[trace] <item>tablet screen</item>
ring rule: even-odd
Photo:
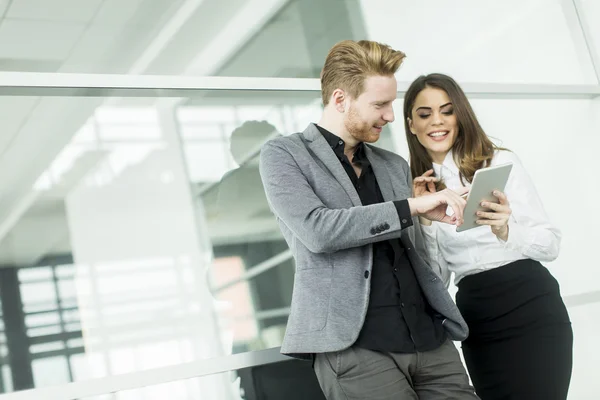
[[[495,189],[504,192],[505,187],[512,168],[512,163],[508,163],[501,165],[479,169],[475,173],[472,185],[468,195],[467,202],[464,211],[464,221],[462,225],[457,228],[457,232],[462,232],[476,227],[483,226],[476,223],[477,217],[476,213],[481,210],[485,210],[480,203],[484,201],[498,203],[498,199],[492,194]]]

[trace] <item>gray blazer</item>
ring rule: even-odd
[[[360,199],[348,175],[325,139],[314,125],[310,124],[304,132],[274,139],[265,144],[261,152],[260,171],[268,201],[280,225],[281,230],[295,258],[296,269],[291,311],[281,352],[294,357],[309,358],[311,353],[338,351],[349,347],[356,341],[365,319],[369,298],[372,261],[372,243],[393,238],[401,238],[424,294],[433,309],[443,316],[443,325],[453,340],[464,340],[468,334],[468,328],[442,281],[426,263],[426,254],[417,218],[413,218],[413,226],[403,230],[393,201],[409,198],[412,193],[410,170],[406,161],[397,154],[370,145],[366,145],[366,154],[373,168],[385,202],[362,207]]]

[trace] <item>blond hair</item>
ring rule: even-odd
[[[364,91],[364,80],[370,76],[391,76],[395,74],[405,57],[405,53],[393,49],[389,46],[378,42],[363,40],[359,41],[345,40],[333,45],[328,54],[321,75],[321,85],[323,104],[327,105],[331,96],[335,90],[339,88],[347,92],[351,97],[356,98]]]

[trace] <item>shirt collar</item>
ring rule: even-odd
[[[453,154],[451,149],[447,154],[442,164],[432,163],[435,174],[437,177],[442,178],[450,173],[452,175],[459,175],[460,173],[459,169],[454,160]]]
[[[344,154],[345,142],[341,138],[324,128],[320,126],[315,124],[318,129],[326,140],[338,158],[338,159],[343,160],[344,158]],[[363,160],[366,159],[366,156],[363,142],[360,142],[356,147],[355,151],[354,156],[355,161]]]

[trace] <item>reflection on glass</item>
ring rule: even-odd
[[[38,387],[67,383],[71,380],[69,374],[69,366],[66,357],[48,357],[50,358],[45,358],[33,360],[32,365],[35,384]]]
[[[210,290],[216,301],[216,310],[224,343],[231,343],[230,351],[234,353],[275,347],[281,345],[289,312],[294,276],[294,266],[292,257],[266,200],[258,167],[260,148],[265,141],[278,136],[303,131],[309,123],[318,121],[322,105],[318,94],[293,97],[275,93],[269,96],[245,94],[217,94],[201,99],[194,99],[178,107],[177,116],[189,179],[197,194],[214,258],[209,270]],[[389,129],[385,129],[379,145],[394,150]]]
[[[52,269],[48,266],[44,266],[46,267],[41,267],[29,269],[23,269],[19,271],[19,280],[24,283],[33,282],[38,282],[43,285],[47,283],[46,281],[52,278]]]
[[[158,102],[137,99],[111,100],[112,105],[99,106],[98,99],[52,99],[53,102],[69,109],[81,124],[71,124],[71,132],[63,125],[62,136],[71,135],[65,146],[55,150],[53,161],[42,167],[38,178],[29,189],[34,202],[22,220],[49,221],[51,227],[65,228],[39,238],[47,244],[35,258],[43,261],[32,267],[10,269],[18,275],[8,299],[13,307],[11,325],[15,334],[10,350],[19,356],[14,359],[31,369],[13,369],[20,389],[132,372],[184,363],[231,353],[234,339],[231,333],[245,330],[225,328],[221,331],[217,316],[217,303],[208,289],[211,252],[205,252],[201,242],[210,239],[205,231],[199,231],[177,133],[180,129],[171,100]],[[253,315],[250,292],[247,286],[241,297],[234,296],[237,310],[245,315]],[[243,335],[238,341],[251,340],[256,334],[256,327]],[[30,232],[24,238],[40,231],[35,225],[26,227]],[[35,116],[51,125],[49,114]],[[0,257],[13,255],[0,247]],[[229,156],[229,148],[224,146],[221,154]],[[231,159],[223,168],[234,167]],[[13,389],[4,383],[2,391]],[[237,270],[244,268],[238,258]],[[240,325],[255,326],[254,321]],[[61,252],[52,253],[52,248],[59,248]],[[217,145],[227,145],[221,138]],[[52,368],[55,374],[45,375]]]
[[[1,369],[0,382],[0,388],[2,393],[10,392],[13,391],[12,378],[12,371],[9,365],[2,365]],[[4,361],[3,364],[5,364]]]
[[[234,344],[245,342],[249,342],[255,339],[257,335],[257,326],[255,321],[248,317],[252,315],[254,311],[248,282],[244,282],[240,284],[223,290],[215,296],[218,301],[215,308],[222,319],[221,331],[229,331],[233,333],[232,340]],[[242,275],[244,271],[243,260],[239,257],[225,257],[216,259],[213,263],[213,284],[218,287]]]
[[[8,358],[9,354],[9,349],[8,349],[6,336],[4,331],[5,327],[3,317],[2,309],[1,292],[0,293],[0,394],[12,390],[12,382],[11,371]]]
[[[288,258],[274,263],[255,276],[247,277],[257,269],[261,269],[279,254],[287,250],[266,200],[258,169],[258,157],[260,146],[267,140],[280,134],[302,130],[320,112],[320,101],[311,99],[291,104],[252,104],[253,100],[222,97],[203,104],[199,101],[180,107],[178,113],[183,144],[186,154],[188,174],[201,199],[215,259],[210,268],[211,291],[217,302],[217,313],[225,343],[231,343],[231,351],[235,353],[272,347],[280,345],[287,318],[293,282],[293,265]],[[215,146],[218,139],[220,148],[219,155],[226,151],[226,164],[219,163],[212,148],[203,144],[209,142]],[[212,171],[213,177],[206,177],[205,170]],[[262,315],[275,312],[279,312],[274,315]],[[218,137],[215,131],[222,132]]]

